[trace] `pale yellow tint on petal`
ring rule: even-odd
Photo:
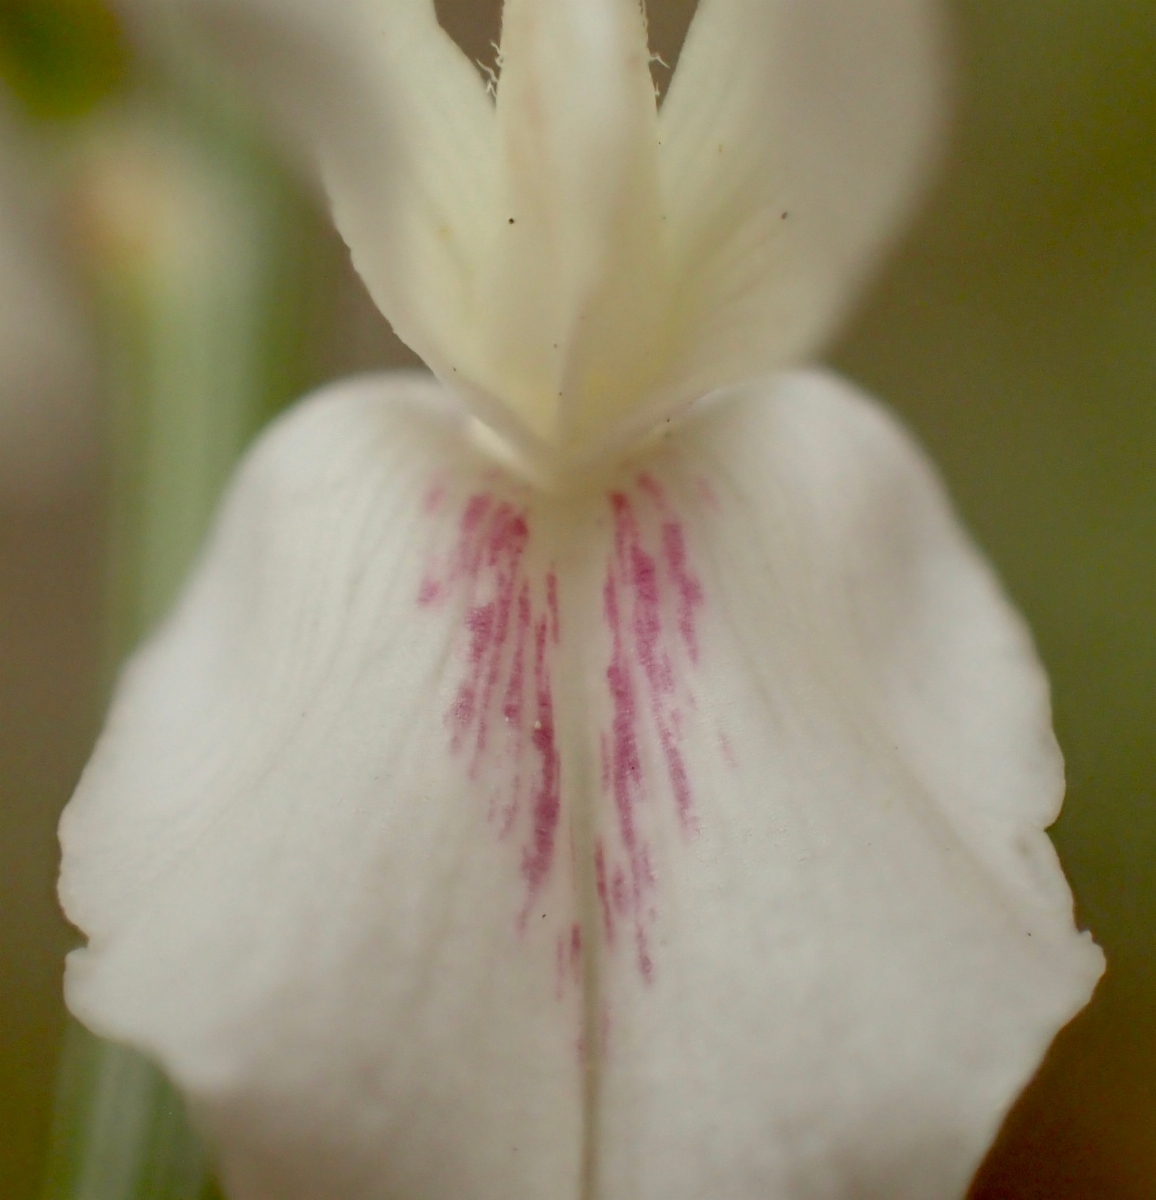
[[[674,319],[681,332],[669,382],[672,390],[694,397],[728,382],[803,361],[829,337],[924,184],[942,129],[946,63],[941,4],[927,0],[701,0],[661,112],[660,171],[672,277],[676,279]]]
[[[657,179],[657,118],[643,15],[635,0],[508,0],[504,12],[497,108],[502,177],[502,219],[489,264],[488,332],[494,355],[495,386],[540,439],[561,451],[590,442],[646,391],[666,353],[661,322],[665,292]]]

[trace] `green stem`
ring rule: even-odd
[[[189,1126],[179,1097],[161,1074],[148,1060],[128,1049],[103,1041],[70,1019],[62,1051],[52,1149],[44,1193],[46,1200],[212,1200],[218,1196],[204,1151]]]

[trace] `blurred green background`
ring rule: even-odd
[[[835,362],[899,407],[937,459],[968,522],[1028,617],[1051,675],[1057,731],[1067,759],[1069,795],[1053,835],[1077,897],[1079,918],[1106,948],[1109,970],[1092,1005],[1059,1039],[1035,1086],[1022,1098],[977,1183],[977,1196],[995,1198],[1148,1198],[1156,1196],[1156,5],[1143,0],[969,0],[958,7],[963,68],[960,113],[948,170],[923,218],[835,352]]]
[[[1156,0],[962,0],[955,6],[959,80],[956,121],[945,169],[920,218],[830,355],[835,363],[899,409],[931,449],[971,527],[1031,622],[1053,680],[1057,728],[1068,759],[1069,798],[1054,836],[1078,899],[1080,915],[1108,952],[1109,971],[1093,1004],[1058,1040],[1036,1081],[1013,1112],[973,1191],[985,1200],[1151,1200],[1156,1190],[1156,639]],[[61,960],[70,938],[53,902],[56,821],[98,727],[110,640],[106,559],[116,541],[115,390],[124,385],[123,363],[105,371],[104,436],[93,442],[90,466],[48,497],[4,496],[0,516],[0,1195],[16,1200],[37,1196],[49,1135],[55,1066],[64,1017],[59,997]],[[242,181],[242,203],[278,210],[264,230],[279,249],[261,303],[275,326],[253,325],[271,363],[254,417],[234,430],[238,444],[260,418],[306,385],[353,368],[407,359],[349,274],[342,251],[308,199],[273,165]],[[85,141],[90,124],[112,121],[125,94],[172,112],[197,107],[119,37],[106,12],[90,0],[1,0],[0,74],[44,139]],[[81,171],[63,198],[61,236],[74,250],[91,299],[107,303],[110,292],[92,284],[108,246],[93,234]],[[495,2],[439,3],[444,21],[475,56],[489,58]],[[676,49],[690,5],[650,0],[654,40],[667,58]],[[246,148],[194,114],[187,121],[227,175]],[[123,358],[133,341],[106,318],[94,326]]]

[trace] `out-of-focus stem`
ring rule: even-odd
[[[189,1126],[180,1099],[158,1070],[142,1056],[96,1037],[74,1021],[69,1022],[62,1051],[52,1150],[45,1190],[46,1200],[153,1200],[216,1200],[217,1195],[205,1153]]]

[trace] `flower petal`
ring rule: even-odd
[[[570,446],[584,444],[609,413],[645,393],[666,355],[657,172],[657,117],[642,12],[633,0],[511,0],[503,13],[502,70],[494,106],[478,72],[438,24],[431,0],[171,0],[178,13],[189,9],[222,55],[233,61],[248,88],[263,92],[293,139],[306,144],[320,167],[340,230],[375,301],[399,334],[440,378],[460,392],[478,415],[540,470],[551,470]],[[143,0],[127,0],[151,27],[158,13]]]
[[[720,385],[806,359],[830,333],[864,274],[904,213],[922,176],[941,125],[943,68],[939,3],[925,0],[701,0],[660,114],[663,212],[680,297],[683,353],[672,380],[690,400]]]
[[[599,960],[602,1054],[598,1067],[598,1195],[751,1200],[900,1200],[960,1196],[1004,1113],[1058,1029],[1085,1003],[1103,967],[1099,950],[1073,927],[1071,897],[1044,828],[1059,812],[1063,763],[1050,730],[1047,684],[1025,629],[953,517],[929,466],[889,419],[832,376],[805,372],[734,394],[677,437],[612,499],[615,540],[606,571],[606,631],[590,653],[591,718],[601,726],[605,767],[595,850],[603,952]]]
[[[236,1198],[413,1196],[839,1200],[957,1195],[1055,1030],[1084,1003],[1102,967],[1098,950],[1072,927],[1071,898],[1043,828],[1058,811],[1063,773],[1048,721],[1047,687],[1026,632],[951,514],[931,470],[892,423],[845,385],[819,373],[739,390],[580,495],[533,494],[470,448],[432,383],[371,381],[342,388],[284,420],[245,466],[200,573],[177,614],[127,670],[103,738],[63,823],[65,908],[91,941],[69,960],[68,1002],[95,1029],[151,1050],[186,1089],[214,1134]]]
[[[443,379],[484,375],[479,314],[484,250],[497,225],[497,132],[493,108],[479,72],[437,22],[433,0],[170,0],[179,12],[190,11],[219,53],[234,64],[246,87],[262,92],[292,138],[305,143],[320,165],[337,224],[374,299],[399,334]],[[130,0],[146,25],[157,21],[150,0]]]
[[[655,363],[666,356],[661,344],[664,296],[657,172],[657,116],[643,13],[637,0],[505,0],[497,110],[501,142],[505,207],[489,270],[491,338],[496,357],[491,387],[513,405],[533,432],[551,447],[573,446],[588,441],[652,385]]]
[[[298,411],[269,436],[243,470],[197,578],[176,615],[127,669],[102,740],[63,821],[62,904],[91,941],[68,960],[67,1001],[92,1028],[155,1054],[183,1087],[219,1147],[230,1198],[576,1197],[581,1161],[580,991],[570,984],[574,909],[568,848],[558,834],[557,750],[551,740],[549,598],[528,585],[522,512],[495,497],[484,472],[431,379],[352,384]],[[491,643],[501,635],[521,646],[521,686],[493,695]],[[521,771],[515,787],[502,768],[512,753]]]
[[[541,476],[573,474],[645,436],[662,418],[720,386],[801,360],[826,336],[909,200],[939,129],[938,0],[814,0],[702,0],[660,115],[656,112],[642,11],[636,0],[506,0],[496,107],[487,100],[480,75],[439,26],[430,0],[169,0],[198,14],[220,48],[281,110],[290,133],[309,142],[322,167],[337,222],[376,301],[402,338]],[[156,20],[153,5],[127,0]]]

